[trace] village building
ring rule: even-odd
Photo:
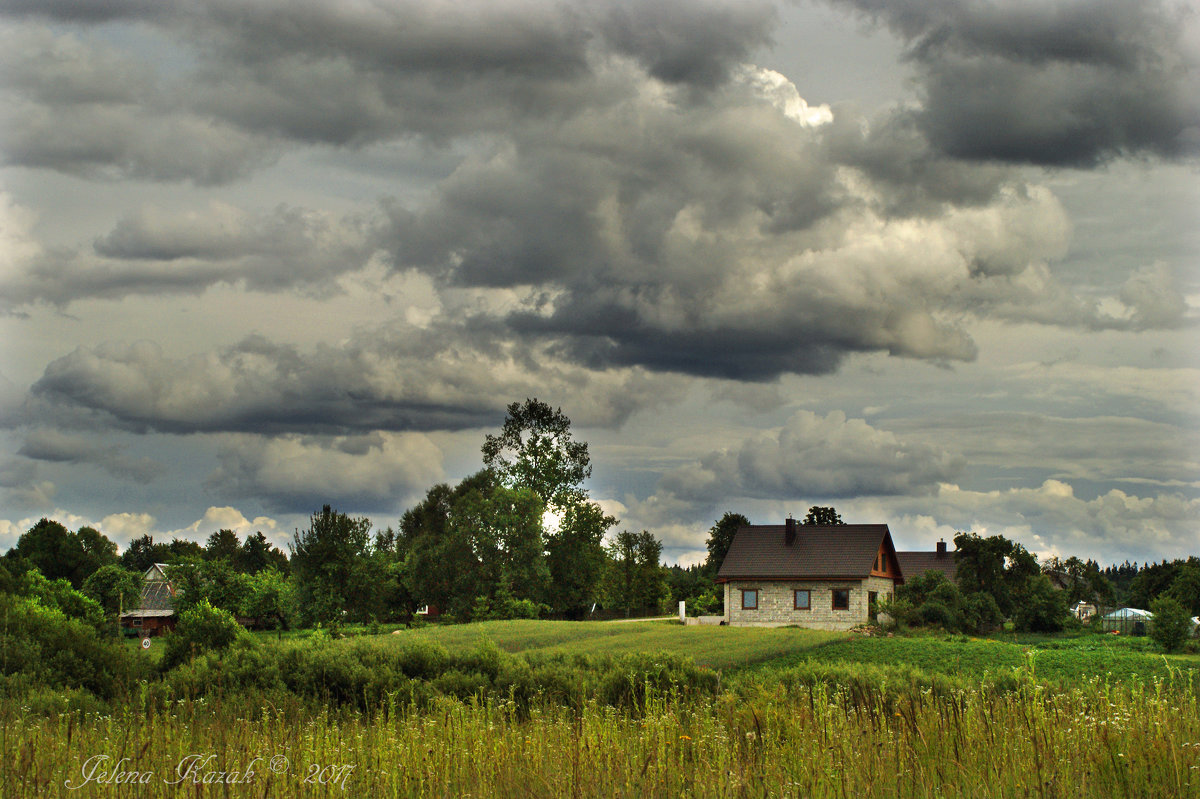
[[[895,587],[903,582],[903,575],[887,524],[803,525],[790,518],[782,525],[753,525],[740,528],[734,536],[716,579],[724,586],[725,624],[737,626],[778,626],[791,625],[824,630],[846,630],[875,621],[878,602],[893,599]]]
[[[954,552],[948,551],[946,542],[939,539],[935,551],[900,551],[896,553],[899,561],[901,572],[910,579],[922,576],[929,571],[935,571],[941,573],[952,583],[957,583],[957,565]]]
[[[123,630],[145,636],[155,635],[174,629],[177,617],[174,606],[175,588],[166,575],[166,564],[156,563],[147,569],[143,577],[143,586],[138,607],[120,614],[120,623]]]

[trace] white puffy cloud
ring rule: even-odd
[[[291,534],[274,518],[267,516],[257,516],[250,520],[237,508],[230,506],[210,506],[200,519],[182,528],[162,533],[163,538],[178,538],[204,544],[211,535],[220,530],[230,530],[243,540],[248,536],[260,531],[271,543],[285,550]]]
[[[153,515],[143,512],[119,512],[104,516],[96,527],[108,537],[123,545],[142,536],[155,534],[157,521]]]

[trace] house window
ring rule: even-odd
[[[742,589],[742,610],[756,610],[758,606],[758,589]]]
[[[850,589],[846,588],[832,589],[832,610],[849,610]]]
[[[142,626],[144,619],[135,617],[131,619],[131,626]]]
[[[810,591],[806,589],[797,589],[793,591],[794,597],[794,609],[799,610],[810,610]]]

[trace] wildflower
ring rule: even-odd
[[[681,735],[680,737],[679,735],[679,740],[687,740],[689,741],[693,739],[690,736],[686,735]]]

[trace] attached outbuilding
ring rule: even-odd
[[[896,586],[903,583],[903,576],[887,524],[861,524],[825,526],[803,525],[790,518],[782,525],[751,525],[737,530],[718,573],[718,582],[724,585],[725,623],[736,626],[779,626],[792,625],[821,630],[846,630],[875,621],[878,602],[893,597]]]

